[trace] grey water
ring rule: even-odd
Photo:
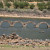
[[[10,27],[9,23],[7,22],[3,22],[1,26],[0,27],[0,35],[4,34],[8,35],[14,32],[20,36],[24,38],[37,39],[44,39],[42,40],[46,39],[50,39],[50,28],[47,27],[47,24],[40,24],[38,28],[37,28],[33,26],[36,26],[31,23],[27,24],[26,28],[22,27],[23,26],[19,23],[17,23],[13,26],[15,27]],[[31,21],[36,23],[37,24],[41,22],[47,22],[50,26],[50,20],[48,19],[26,19],[22,18],[24,19],[20,18],[0,18],[0,21],[8,20],[11,21],[19,21],[26,22]]]

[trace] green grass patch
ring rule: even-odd
[[[3,44],[1,45],[0,46],[1,47],[16,47],[14,48],[20,47],[24,47],[22,45],[16,46],[18,45],[13,45]],[[36,46],[39,47],[50,47],[50,46]],[[25,46],[28,47],[33,47],[31,46]]]

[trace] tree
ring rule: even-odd
[[[0,8],[3,8],[3,4],[4,3],[0,2]]]
[[[30,9],[33,9],[35,7],[34,4],[31,4],[30,7]]]
[[[4,0],[1,0],[2,4],[3,2],[3,6],[5,9],[5,4]]]
[[[13,0],[3,0],[6,2],[11,2],[9,1],[14,2],[14,0]]]
[[[19,5],[20,8],[24,8],[25,7],[24,2],[20,2]]]
[[[24,6],[27,7],[29,6],[29,3],[28,2],[24,2]]]
[[[47,5],[47,9],[50,10],[50,2],[48,2]]]
[[[19,2],[15,1],[17,2],[14,2],[14,7],[17,8],[19,7]]]
[[[47,9],[50,10],[50,6],[49,4]]]
[[[9,9],[11,5],[11,3],[6,2],[6,5]]]
[[[44,3],[37,3],[37,5],[40,11],[41,10],[42,11],[44,9],[46,9],[46,4]]]

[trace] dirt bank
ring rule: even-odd
[[[0,15],[0,17],[9,18],[7,17],[14,18],[27,18],[38,19],[50,19],[50,17],[44,17],[32,16],[33,17],[27,16],[21,16],[13,15],[15,16],[11,15]]]

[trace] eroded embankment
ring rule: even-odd
[[[12,18],[10,17],[15,18],[29,18],[42,19],[50,19],[50,15],[49,11],[45,13],[41,11],[37,10],[33,10],[27,9],[29,10],[25,10],[19,9],[21,10],[10,10],[12,11],[8,10],[9,11],[5,10],[1,10],[0,13],[0,17],[8,17]]]

